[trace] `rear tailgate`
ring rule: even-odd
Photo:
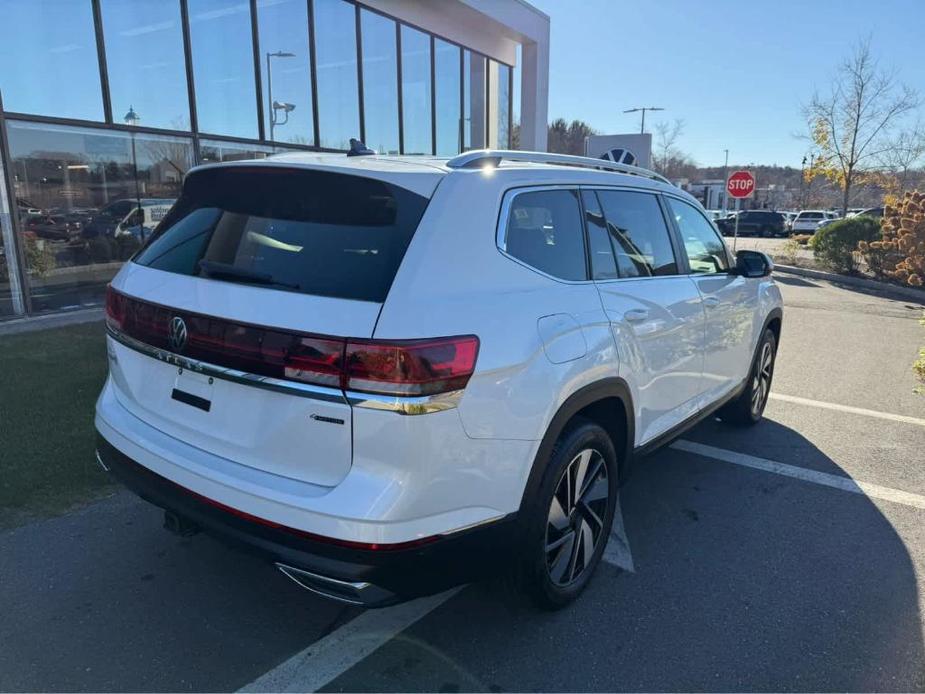
[[[339,356],[336,337],[371,338],[382,303],[428,199],[380,180],[324,171],[258,167],[226,167],[191,174],[184,187],[184,193],[150,243],[114,280],[109,312],[111,374],[119,402],[135,416],[172,437],[242,465],[319,485],[334,486],[347,474],[351,463],[352,433],[351,411],[338,382],[325,371]]]

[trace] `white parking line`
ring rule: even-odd
[[[423,598],[390,607],[367,611],[306,648],[244,687],[239,692],[315,692],[360,662],[390,640],[458,593],[463,587],[458,587],[437,595]]]
[[[633,560],[624,524],[620,497],[618,494],[611,532],[607,545],[601,557],[603,561],[629,572],[635,572]]]
[[[848,477],[813,470],[715,447],[687,440],[680,440],[671,444],[671,448],[726,462],[793,478],[849,492],[868,496],[925,510],[925,496],[866,482],[858,481]]]
[[[784,402],[815,407],[888,420],[912,424],[925,427],[925,419],[861,408],[815,400],[772,392],[769,398]]]

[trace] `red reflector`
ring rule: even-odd
[[[346,377],[344,386],[346,390],[404,396],[416,396],[436,394],[464,388],[473,373],[479,346],[478,338],[474,336],[459,336],[455,337],[405,341],[348,341],[345,356]]]

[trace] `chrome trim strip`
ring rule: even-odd
[[[371,409],[391,411],[403,415],[419,415],[448,410],[457,407],[463,395],[464,390],[457,390],[428,396],[408,397],[388,395],[361,393],[350,391],[345,392],[347,401],[351,406]]]
[[[447,410],[457,407],[464,391],[458,390],[429,396],[411,397],[362,393],[318,386],[253,374],[204,362],[186,357],[146,344],[107,325],[107,335],[127,347],[165,363],[209,376],[241,384],[322,401],[348,404],[353,407],[390,411],[403,415],[418,415]]]
[[[341,390],[258,375],[215,365],[186,357],[146,344],[107,326],[108,335],[127,347],[165,363],[216,378],[269,390],[317,400],[346,404],[347,400]]]
[[[394,595],[385,589],[367,582],[349,582],[317,574],[279,562],[275,562],[276,567],[299,586],[324,597],[352,605],[373,605],[390,599],[394,599]],[[348,593],[351,597],[344,595],[334,590],[342,591]],[[331,591],[324,590],[325,585],[331,586]]]

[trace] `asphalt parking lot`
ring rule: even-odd
[[[369,613],[328,602],[303,591],[262,562],[201,535],[181,540],[161,530],[161,513],[124,492],[72,514],[24,526],[0,535],[0,690],[196,690],[273,689],[349,691],[654,690],[920,690],[925,688],[922,613],[925,560],[925,395],[916,395],[910,366],[924,338],[921,305],[779,274],[786,310],[772,398],[762,424],[744,432],[710,420],[636,467],[620,498],[626,543],[597,574],[581,601],[557,613],[538,612],[500,582],[470,586],[452,594]]]

